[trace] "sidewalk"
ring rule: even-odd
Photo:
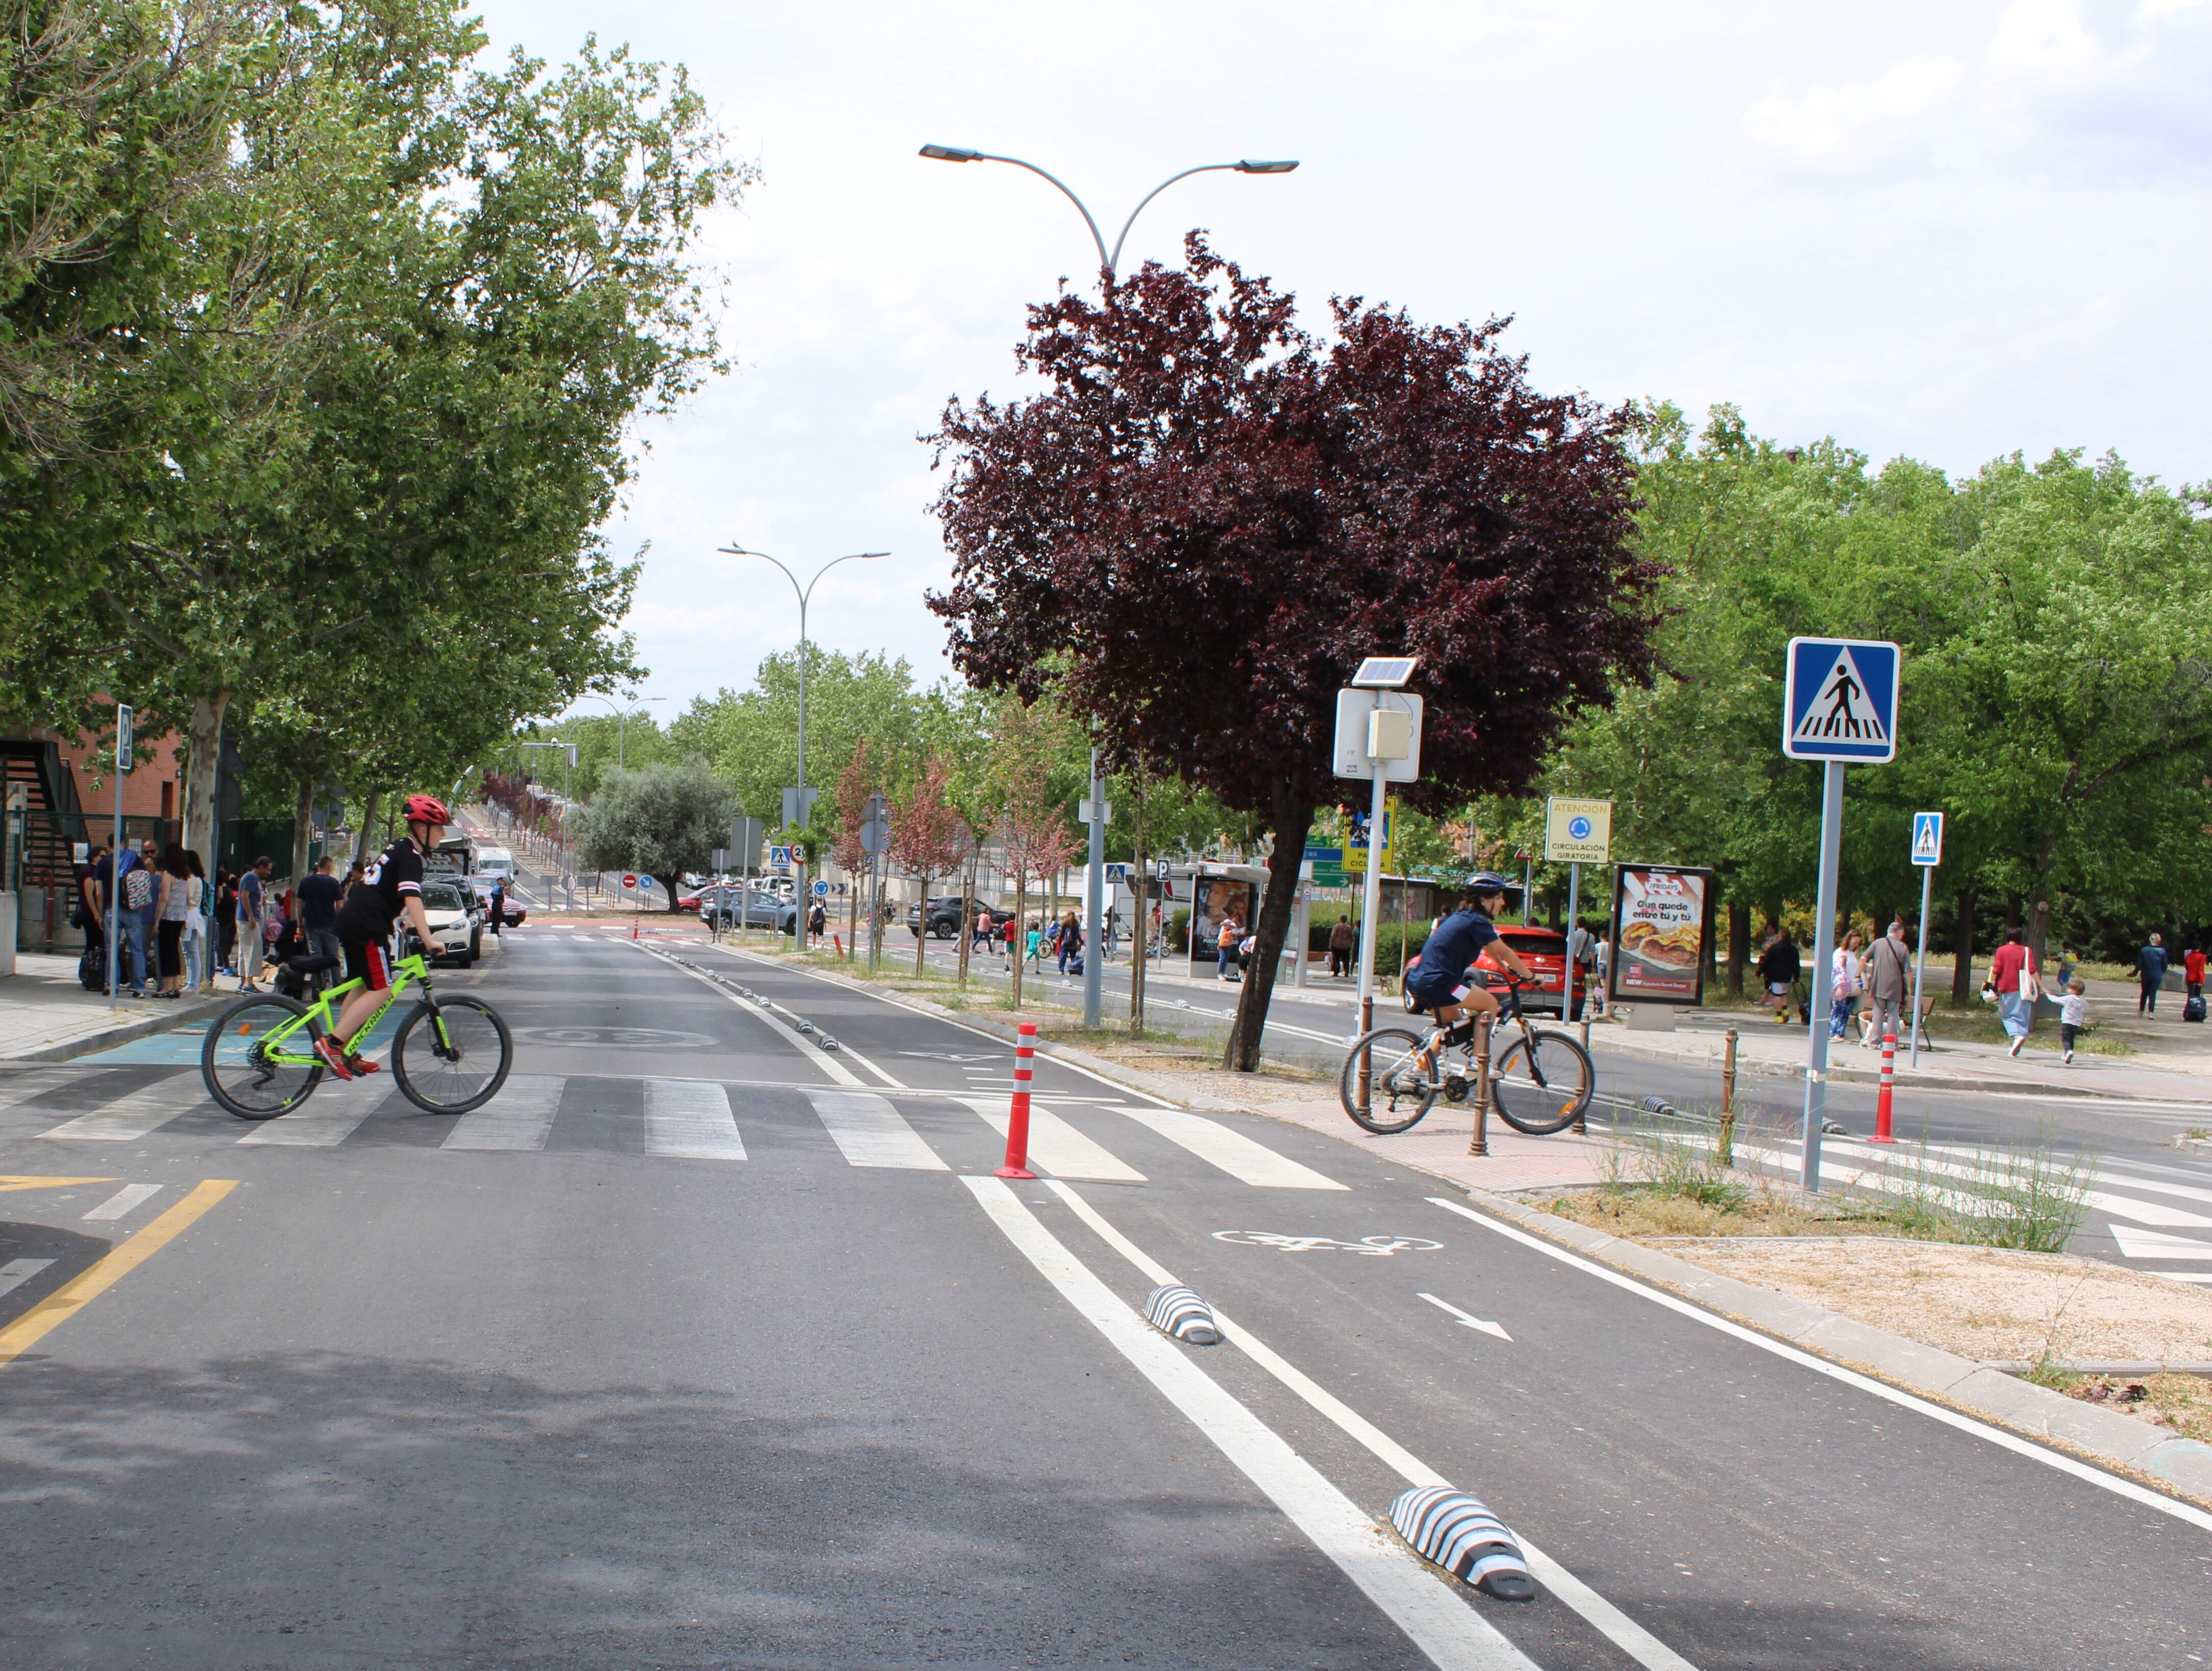
[[[211,1016],[231,1000],[234,984],[223,976],[226,988],[213,997],[137,1000],[125,995],[111,1012],[106,994],[84,991],[76,979],[76,957],[20,951],[15,975],[0,980],[0,1061],[30,1062],[60,1061]]]

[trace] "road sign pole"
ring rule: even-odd
[[[1103,957],[1103,881],[1105,823],[1104,786],[1100,775],[1098,750],[1091,750],[1089,787],[1088,858],[1085,889],[1086,925],[1084,941],[1083,1010],[1085,1028],[1094,1032],[1102,1026]]]
[[[1911,1037],[1909,1065],[1917,1066],[1922,1024],[1920,1006],[1923,979],[1933,866],[1923,866],[1923,892],[1917,932],[1917,944],[1911,1014],[1907,1018]]]
[[[1376,943],[1379,927],[1381,863],[1386,783],[1380,761],[1374,763],[1363,908],[1358,988],[1359,1032],[1364,1035],[1373,1027],[1373,999]],[[1360,1076],[1360,1102],[1363,1112],[1366,1111],[1368,1083],[1364,1069]]]
[[[1819,994],[1832,992],[1832,968],[1838,888],[1845,765],[1839,760],[1829,760],[1825,767],[1812,990],[1814,1000],[1809,1004],[1809,1038],[1802,1133],[1802,1184],[1809,1192],[1819,1191],[1821,1135],[1825,1121],[1826,1082],[1829,1050],[1829,1012],[1819,1000]]]

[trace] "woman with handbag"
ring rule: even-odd
[[[2017,1057],[2029,1031],[2035,999],[2040,990],[2035,961],[2023,943],[2021,929],[2016,926],[2008,930],[2006,941],[1994,955],[1985,994],[1993,992],[2004,1030],[2010,1038],[2008,1054]]]
[[[1832,1039],[1844,1039],[1863,989],[1860,949],[1863,941],[1856,930],[1846,933],[1842,945],[1837,947],[1832,959],[1830,1032]]]
[[[197,993],[213,990],[208,961],[207,917],[208,891],[204,867],[196,850],[186,848],[185,857],[189,876],[185,885],[186,903],[183,943],[185,990]]]

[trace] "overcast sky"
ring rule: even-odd
[[[611,538],[624,552],[651,543],[631,626],[665,719],[698,693],[747,684],[761,655],[796,639],[796,601],[774,568],[715,550],[741,542],[811,570],[842,552],[889,549],[890,560],[842,566],[815,594],[811,635],[830,648],[900,653],[928,678],[944,670],[942,632],[921,596],[946,580],[927,451],[916,441],[951,394],[1010,393],[1023,304],[1096,269],[1082,220],[1045,182],[1012,167],[919,160],[929,141],[1020,155],[1065,179],[1111,232],[1149,188],[1181,167],[1255,156],[1299,159],[1290,176],[1199,175],[1149,207],[1122,260],[1175,259],[1188,228],[1298,295],[1314,324],[1332,291],[1392,301],[1432,322],[1508,313],[1539,386],[1741,406],[1756,432],[1797,441],[1829,434],[1881,459],[1905,452],[1959,472],[2011,450],[2109,449],[2172,483],[2211,479],[2212,0],[1860,0],[1853,5],[1269,0],[1269,4],[711,4],[703,0],[493,0],[483,11],[495,45],[563,58],[590,33],[689,66],[732,144],[764,177],[711,231],[708,257],[727,275],[732,374],[640,434],[651,448]]]

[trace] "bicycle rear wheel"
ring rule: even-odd
[[[300,1106],[319,1085],[324,1068],[272,1060],[265,1039],[271,1031],[307,1013],[306,1006],[280,994],[252,994],[228,1008],[211,1024],[204,1039],[201,1059],[204,1084],[213,1101],[236,1117],[260,1121],[281,1115]],[[283,1042],[283,1054],[306,1056],[312,1043],[306,1028],[301,1028]]]
[[[1493,1066],[1492,1099],[1501,1117],[1515,1129],[1531,1135],[1553,1134],[1567,1127],[1586,1111],[1594,1091],[1595,1072],[1591,1059],[1577,1041],[1565,1033],[1532,1030],[1510,1041]]]
[[[483,1105],[503,1086],[512,1066],[513,1048],[506,1023],[490,1006],[474,998],[457,997],[420,1005],[401,1026],[390,1055],[394,1077],[404,1095],[427,1113],[459,1115]]]
[[[1377,1134],[1393,1134],[1410,1129],[1426,1115],[1442,1088],[1438,1062],[1421,1060],[1428,1033],[1403,1026],[1377,1028],[1361,1036],[1348,1051],[1340,1077],[1340,1102],[1347,1115],[1364,1128]],[[1360,1107],[1359,1079],[1363,1055],[1369,1062],[1369,1088],[1366,1109]]]

